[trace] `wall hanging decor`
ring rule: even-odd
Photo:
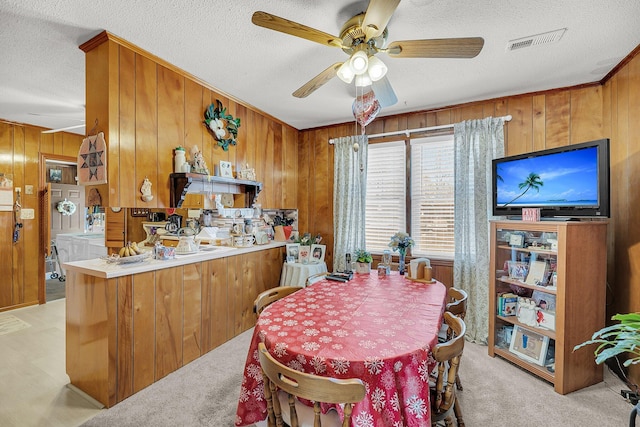
[[[73,215],[76,211],[76,205],[71,201],[66,200],[68,199],[64,199],[64,200],[57,203],[56,208],[59,213],[63,215],[68,216]]]
[[[103,184],[107,182],[106,158],[107,156],[106,147],[106,143],[103,132],[99,132],[98,134],[86,137],[83,141],[80,148],[78,156],[78,183],[82,185],[92,185]]]
[[[229,145],[236,145],[236,140],[240,123],[240,119],[228,114],[220,101],[216,99],[216,104],[211,103],[204,114],[205,119],[204,123],[217,141],[219,146],[223,148],[224,151],[228,151]]]
[[[145,178],[142,185],[140,190],[142,194],[141,199],[141,200],[145,202],[149,202],[153,200],[152,189],[152,184],[150,180],[146,177]]]

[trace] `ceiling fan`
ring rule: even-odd
[[[255,25],[306,39],[326,46],[340,48],[351,57],[346,61],[333,64],[295,91],[292,95],[299,98],[305,98],[336,76],[348,84],[355,78],[357,86],[371,86],[382,107],[393,105],[397,102],[397,98],[386,76],[387,66],[375,56],[380,51],[392,57],[411,58],[472,58],[478,55],[484,44],[483,38],[479,37],[394,41],[387,44],[387,25],[401,0],[370,0],[367,11],[354,16],[343,25],[339,37],[259,10],[252,15],[252,21]]]

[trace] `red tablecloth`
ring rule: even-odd
[[[300,371],[338,378],[359,378],[365,382],[367,390],[364,400],[354,406],[352,421],[354,427],[430,426],[429,374],[436,365],[430,350],[436,343],[445,303],[446,289],[441,283],[429,284],[413,282],[395,272],[390,276],[380,277],[374,272],[370,275],[355,275],[354,279],[346,283],[324,280],[316,283],[272,304],[263,311],[257,322],[247,358],[235,422],[236,426],[246,426],[266,418],[266,403],[264,399],[262,375],[257,352],[258,343],[263,340],[270,352],[281,362]]]

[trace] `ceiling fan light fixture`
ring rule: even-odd
[[[364,87],[368,86],[372,84],[372,81],[368,73],[364,73],[355,76],[355,86],[358,87]]]
[[[353,54],[349,62],[350,66],[352,70],[356,75],[360,75],[366,72],[368,68],[369,59],[367,55],[363,50],[359,50]]]
[[[385,63],[375,56],[371,56],[368,60],[369,61],[368,70],[368,75],[372,81],[378,81],[386,75],[388,68]]]
[[[351,61],[345,61],[340,67],[337,72],[337,76],[344,82],[348,84],[350,84],[353,80],[355,76],[355,74],[351,68],[349,62]]]

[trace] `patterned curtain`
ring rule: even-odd
[[[368,140],[365,134],[360,136],[342,137],[334,140],[334,236],[333,271],[345,271],[345,253],[352,253],[359,248],[365,248],[365,212]]]
[[[454,161],[455,187],[454,201],[455,205],[454,224],[455,230],[454,285],[466,291],[469,296],[468,309],[465,321],[467,327],[466,338],[471,341],[486,344],[488,336],[489,303],[488,298],[490,256],[489,239],[489,221],[491,214],[492,193],[491,182],[491,159],[504,156],[503,118],[487,118],[480,120],[471,120],[455,124],[454,129],[455,153]]]

